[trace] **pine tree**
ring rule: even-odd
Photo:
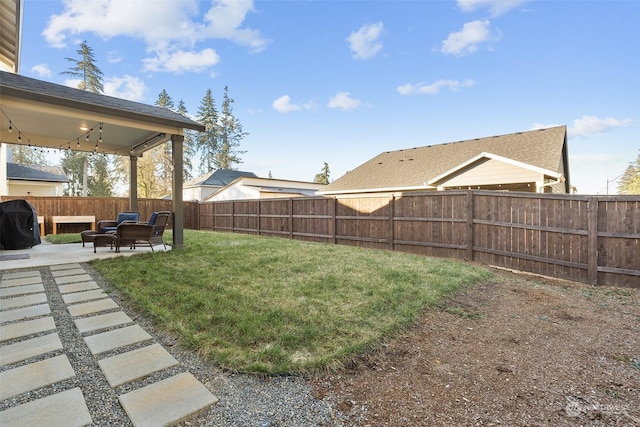
[[[193,131],[188,129],[184,129],[183,156],[183,179],[185,182],[194,178],[192,172],[193,168],[193,164],[192,160],[196,155],[195,137]],[[181,99],[178,104],[177,112],[186,117],[188,112],[183,100]]]
[[[111,176],[110,159],[106,154],[98,154],[92,156],[90,162],[92,172],[89,178],[88,185],[88,195],[96,197],[109,197],[113,195],[113,181]]]
[[[199,169],[201,175],[213,170],[217,167],[217,155],[219,148],[219,117],[211,89],[208,89],[198,108],[197,120],[205,126],[205,131],[200,133],[197,138],[196,143],[198,150],[201,154]]]
[[[98,93],[104,93],[102,72],[95,63],[96,61],[94,56],[93,49],[88,46],[86,40],[80,44],[80,48],[76,52],[80,57],[80,59],[64,58],[75,65],[67,71],[62,72],[61,74],[69,75],[81,79],[77,89]],[[80,194],[76,193],[78,187],[77,183],[71,183],[70,187],[74,193],[69,195],[81,195],[85,198],[88,194],[89,188],[88,178],[89,174],[89,161],[87,153],[73,154],[73,168],[75,171],[75,163],[82,161],[82,175],[78,177],[75,173],[70,179],[79,179],[82,185]],[[64,162],[72,160],[69,158],[63,158],[63,170],[65,167]]]
[[[88,46],[86,40],[80,44],[80,48],[76,52],[80,57],[80,59],[64,58],[75,65],[67,71],[62,72],[61,74],[69,75],[80,79],[78,86],[79,89],[96,93],[102,93],[104,92],[102,72],[95,64],[96,61],[93,53],[93,49]]]
[[[327,162],[324,162],[324,164],[321,173],[315,175],[314,180],[315,183],[325,184],[329,184],[329,174],[330,176],[329,166]]]
[[[219,141],[218,152],[216,156],[217,167],[224,169],[233,169],[236,164],[243,163],[239,156],[247,151],[239,150],[240,142],[248,133],[244,132],[241,124],[237,118],[233,116],[233,111],[232,104],[234,100],[228,96],[228,87],[225,85],[219,131]]]
[[[68,196],[82,196],[82,186],[84,173],[84,169],[87,159],[87,154],[69,150],[65,150],[61,160],[61,164],[63,171],[70,181],[64,186],[63,195]]]

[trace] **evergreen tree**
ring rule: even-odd
[[[204,97],[201,101],[197,114],[197,120],[205,126],[205,131],[200,133],[196,140],[196,145],[201,155],[199,169],[201,175],[213,170],[217,167],[217,162],[216,158],[219,147],[219,117],[211,89],[208,89]]]
[[[321,173],[315,175],[314,179],[314,183],[329,184],[329,174],[330,176],[329,166],[327,162],[324,162],[324,164]]]
[[[64,186],[63,195],[68,196],[81,196],[83,190],[82,186],[85,167],[87,159],[86,153],[81,153],[70,150],[65,150],[61,160],[61,164],[63,171],[70,181]]]
[[[80,59],[64,58],[75,65],[67,71],[62,72],[61,74],[69,75],[80,79],[78,86],[79,89],[96,93],[104,93],[102,71],[97,67],[93,49],[88,46],[85,39],[80,45],[80,47],[76,52],[80,57]],[[82,160],[82,173],[79,177],[75,173],[68,179],[81,179],[76,183],[70,183],[74,193],[69,195],[80,195],[84,197],[88,195],[89,181],[88,183],[89,169],[89,158],[87,153],[75,153],[73,161],[69,158],[63,158],[63,170],[65,160],[72,162],[74,166],[71,168],[75,170],[76,164]],[[75,193],[78,187],[78,182],[82,182],[81,192],[78,194]]]
[[[241,124],[237,118],[233,116],[233,111],[232,104],[234,100],[228,96],[228,87],[225,85],[223,98],[222,111],[219,129],[219,140],[218,151],[216,155],[216,167],[224,169],[234,169],[235,165],[243,162],[239,155],[247,152],[238,149],[240,142],[248,133],[244,132]]]
[[[196,147],[195,143],[196,139],[192,130],[186,129],[184,131],[183,154],[183,180],[186,181],[193,179],[194,177],[192,173],[193,169],[193,164],[192,160],[196,155]],[[187,117],[187,110],[183,100],[181,99],[178,105],[177,112],[183,116]]]
[[[31,147],[23,145],[18,145],[10,144],[8,148],[11,150],[12,158],[12,162],[17,164],[30,165],[48,165],[43,151],[34,147]]]
[[[86,40],[80,44],[80,48],[76,52],[80,57],[80,59],[64,58],[75,65],[67,71],[62,72],[61,74],[69,75],[80,79],[78,86],[79,89],[96,93],[102,93],[104,92],[102,72],[95,64],[96,61],[93,53],[93,49],[88,46]]]
[[[108,156],[103,154],[92,155],[90,162],[91,168],[91,174],[88,181],[88,195],[99,197],[109,197],[113,195],[113,181],[111,175],[110,160]]]
[[[620,179],[618,189],[619,194],[627,195],[631,195],[640,194],[640,150],[635,162],[631,162]]]

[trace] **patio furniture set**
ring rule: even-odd
[[[83,247],[88,243],[93,243],[94,253],[96,253],[96,248],[109,246],[112,250],[115,246],[115,252],[120,252],[120,248],[128,246],[134,250],[136,246],[145,245],[150,246],[153,252],[153,246],[162,244],[166,250],[166,245],[163,240],[163,234],[169,219],[170,213],[169,211],[152,212],[148,221],[140,221],[140,217],[139,212],[120,212],[115,220],[104,220],[98,221],[95,230],[86,230],[81,232],[81,236]]]

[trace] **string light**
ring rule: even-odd
[[[13,122],[9,121],[9,125],[8,132],[11,133],[13,132],[13,128],[12,123]]]

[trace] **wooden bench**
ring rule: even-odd
[[[45,234],[45,223],[44,216],[37,216],[37,220],[39,225],[40,232],[40,236],[43,237]]]
[[[83,224],[90,223],[92,229],[95,229],[95,215],[89,215],[87,216],[52,216],[52,220],[53,234],[57,234],[58,224]]]

